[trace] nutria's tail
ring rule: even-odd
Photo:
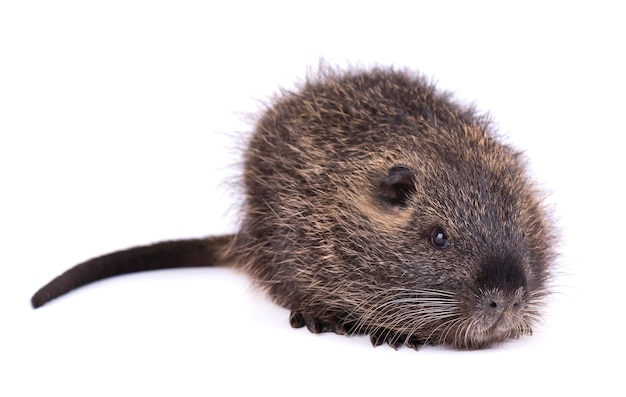
[[[151,245],[137,247],[115,252],[94,258],[73,267],[51,281],[36,292],[31,299],[32,308],[38,308],[49,301],[83,285],[112,276],[142,271],[182,267],[192,267],[211,266],[223,264],[226,259],[226,253],[234,235],[228,235],[199,239],[194,239],[162,242]]]

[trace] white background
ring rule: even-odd
[[[437,2],[437,6],[415,2],[241,2],[137,1],[3,1],[0,13],[0,396],[64,395],[68,396],[333,395],[481,395],[624,395],[624,214],[625,46],[624,9],[618,2]],[[241,137],[253,129],[249,119],[281,87],[291,88],[322,58],[333,64],[380,64],[417,69],[437,79],[441,87],[491,113],[510,142],[527,152],[534,175],[549,192],[562,237],[556,293],[536,334],[483,351],[464,352],[428,346],[417,352],[408,349],[372,348],[366,337],[317,336],[288,327],[288,314],[254,289],[246,277],[228,269],[190,269],[150,272],[115,278],[80,289],[36,311],[29,307],[29,298],[37,288],[73,264],[102,253],[164,239],[221,234],[236,230],[238,191],[228,188],[236,183]]]

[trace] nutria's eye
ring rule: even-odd
[[[449,238],[447,234],[443,228],[439,227],[435,227],[431,232],[430,239],[431,242],[434,247],[440,249],[445,249],[449,247],[450,243]]]

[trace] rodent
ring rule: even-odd
[[[550,292],[549,283],[555,258],[555,231],[541,194],[529,175],[523,154],[502,141],[488,116],[458,102],[419,73],[387,67],[339,70],[323,66],[317,74],[308,77],[297,89],[280,93],[261,115],[245,150],[243,178],[245,193],[240,230],[233,235],[163,242],[112,253],[78,264],[40,289],[30,300],[35,308],[77,287],[102,278],[135,271],[188,266],[231,266],[243,270],[277,303],[291,311],[290,325],[307,328],[314,333],[330,331],[340,334],[368,334],[374,347],[385,342],[396,349],[403,344],[416,349],[420,344],[440,344],[460,349],[479,349],[531,332]]]

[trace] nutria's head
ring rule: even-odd
[[[437,133],[440,139],[449,141],[413,146],[412,152],[404,154],[404,163],[389,166],[368,202],[371,208],[361,205],[356,208],[367,208],[352,226],[352,236],[347,236],[346,241],[353,240],[354,256],[345,262],[352,272],[362,272],[361,268],[376,267],[369,279],[371,287],[365,288],[363,282],[356,288],[349,288],[351,301],[363,300],[353,308],[359,327],[383,329],[391,339],[412,336],[424,342],[442,343],[468,349],[478,348],[531,332],[531,326],[538,318],[546,293],[553,253],[554,238],[544,210],[526,173],[520,155],[488,134],[489,123],[479,123],[465,128],[461,134],[440,129]]]

